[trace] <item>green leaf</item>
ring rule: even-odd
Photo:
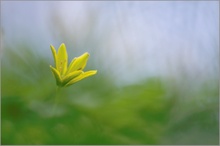
[[[60,86],[62,85],[62,81],[60,75],[60,74],[56,69],[51,66],[50,67],[52,72],[56,80],[56,83],[59,87]]]
[[[59,48],[58,50],[57,57],[57,66],[56,66],[58,71],[60,72],[61,76],[65,74],[67,69],[68,59],[68,53],[67,55],[65,44],[62,43]]]
[[[66,87],[71,85],[85,78],[96,74],[97,72],[97,70],[92,70],[90,71],[84,72],[79,75],[79,76],[75,78],[70,81],[65,85]]]

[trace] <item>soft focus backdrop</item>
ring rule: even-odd
[[[219,144],[219,1],[203,2],[187,1],[180,2],[152,1],[128,2],[124,1],[118,2],[95,2],[81,1],[55,2],[1,1],[1,8],[1,130],[1,144]],[[97,69],[99,74],[61,90],[58,94],[56,90],[55,80],[48,65],[54,65],[49,45],[51,44],[58,48],[62,42],[66,44],[69,60],[88,51],[90,55],[86,70]],[[56,95],[59,99],[56,108],[56,113],[52,112]]]

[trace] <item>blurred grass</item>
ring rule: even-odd
[[[196,90],[185,89],[175,85],[172,80],[159,78],[149,78],[138,84],[121,87],[115,86],[111,78],[103,74],[101,70],[93,77],[84,80],[72,86],[62,89],[59,95],[59,102],[57,106],[57,115],[51,113],[54,101],[56,87],[55,81],[48,66],[54,62],[49,57],[45,58],[31,51],[29,46],[21,45],[15,50],[6,47],[2,60],[1,79],[1,114],[2,118],[1,125],[1,138],[2,144],[103,144],[219,144],[219,94],[217,82],[210,79]],[[88,70],[93,66],[87,66]]]

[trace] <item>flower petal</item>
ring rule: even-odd
[[[68,68],[67,69],[66,74],[69,74],[70,72],[71,67],[76,60],[78,58],[75,57],[71,62]]]
[[[55,50],[54,46],[50,45],[51,50],[53,55],[55,66],[57,69],[57,59],[56,48]]]
[[[59,86],[62,86],[62,81],[60,75],[60,74],[56,69],[51,66],[50,67],[52,72],[56,80],[56,84]]]
[[[75,71],[65,76],[62,80],[62,85],[64,86],[65,85],[71,80],[75,78],[81,74],[82,73],[84,72],[82,71]]]
[[[89,57],[89,53],[87,52],[82,55],[76,58],[74,58],[74,59],[69,66],[67,74],[69,72],[72,72],[78,70],[83,70],[85,68],[87,61]]]
[[[59,48],[58,50],[57,57],[57,65],[56,67],[59,72],[60,72],[61,76],[65,74],[67,69],[68,60],[68,56],[66,51],[66,47],[64,43],[62,43]]]
[[[97,70],[92,70],[90,71],[84,72],[79,75],[79,76],[75,78],[70,81],[65,85],[66,87],[71,85],[85,78],[96,74],[97,72]]]

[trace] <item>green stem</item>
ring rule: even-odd
[[[61,88],[57,86],[56,91],[56,93],[54,101],[54,105],[52,111],[52,113],[55,117],[56,113],[55,114],[56,110],[55,110],[59,101],[59,93]]]

